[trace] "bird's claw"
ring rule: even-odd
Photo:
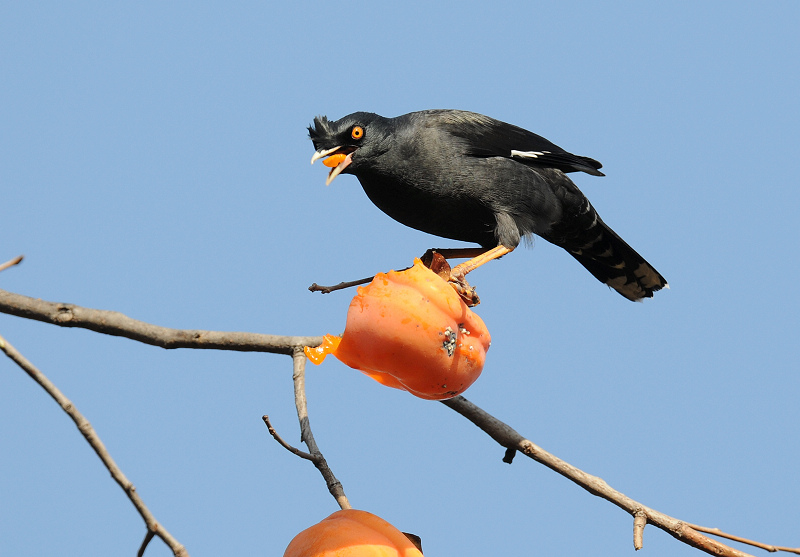
[[[473,307],[480,304],[480,299],[477,294],[475,287],[471,286],[464,278],[461,278],[451,275],[448,280],[449,284],[455,289],[458,294],[468,307]]]

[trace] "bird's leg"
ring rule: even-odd
[[[480,301],[475,289],[465,279],[466,274],[487,262],[511,252],[514,248],[509,248],[499,245],[492,249],[481,248],[467,248],[429,249],[421,258],[424,264],[449,282],[469,308],[478,305]],[[445,259],[470,258],[469,260],[451,269]]]
[[[474,270],[478,267],[492,260],[511,252],[514,249],[499,245],[488,250],[484,250],[473,258],[453,268],[450,273],[449,282],[458,293],[467,305],[471,307],[480,303],[480,301],[474,288],[465,279],[466,274]]]
[[[463,263],[458,265],[451,270],[450,281],[463,281],[466,275],[480,266],[490,261],[498,258],[511,252],[515,248],[509,248],[501,244],[488,250],[483,250],[482,253]]]
[[[444,253],[451,257],[470,257],[475,253],[479,254],[486,250],[479,248],[456,248],[454,249],[429,249],[420,258],[424,265],[450,284],[469,308],[479,304],[480,300],[476,293],[475,288],[471,286],[463,279],[455,283],[451,278],[451,267],[448,262]],[[464,252],[470,252],[466,255]]]

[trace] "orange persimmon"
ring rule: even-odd
[[[346,159],[346,155],[341,153],[337,153],[329,156],[322,162],[325,166],[333,168],[339,165],[343,161]]]
[[[417,258],[410,269],[378,274],[368,286],[359,288],[349,307],[344,334],[340,337],[325,335],[323,342],[319,347],[305,349],[306,355],[315,364],[320,364],[327,354],[332,354],[346,365],[359,370],[384,385],[405,390],[423,399],[441,400],[453,397],[465,391],[480,375],[490,343],[490,335],[484,323],[462,300],[448,282],[426,267]]]
[[[284,557],[422,557],[422,553],[405,535],[392,525],[379,517],[365,511],[350,509],[336,512],[320,522],[301,532],[292,540],[284,553]]]

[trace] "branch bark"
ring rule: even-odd
[[[147,529],[147,533],[138,553],[141,556],[150,540],[155,536],[160,537],[176,557],[189,557],[188,551],[158,522],[142,500],[132,482],[130,482],[109,454],[105,446],[88,420],[81,414],[70,400],[38,369],[0,335],[0,349],[47,392],[61,407],[73,421],[78,429],[106,467],[113,478],[124,491],[144,521]]]
[[[13,293],[0,289],[0,312],[65,327],[78,327],[109,335],[123,337],[167,349],[185,348],[277,353],[291,356],[297,346],[318,346],[322,341],[322,337],[287,336],[240,332],[229,332],[175,329],[158,326],[131,318],[119,312],[86,308],[71,304],[50,302]]]
[[[320,450],[313,436],[308,415],[305,387],[305,365],[307,360],[302,348],[297,348],[293,355],[293,376],[295,401],[301,432],[301,439],[307,446],[310,452],[315,458],[314,463],[324,478],[330,492],[336,500],[342,510],[352,508],[344,492],[342,485],[332,472]]]
[[[632,515],[635,520],[634,546],[638,550],[642,542],[642,535],[636,533],[636,529],[644,531],[644,523],[649,523],[665,531],[680,541],[710,554],[721,557],[752,557],[751,555],[737,550],[701,534],[684,522],[652,509],[611,488],[604,480],[583,471],[549,453],[521,435],[512,428],[461,396],[441,402],[471,421],[499,444],[507,449],[517,451],[542,464],[577,484],[589,492],[614,504]]]
[[[295,394],[303,441],[307,444],[316,464],[317,456],[322,457],[309,429],[304,386],[305,357],[302,350],[302,346],[319,346],[322,337],[262,335],[262,334],[170,329],[135,320],[117,312],[89,309],[69,304],[47,302],[0,290],[0,312],[68,327],[80,327],[107,334],[124,337],[164,348],[192,348],[266,352],[292,355],[294,367]],[[775,551],[797,552],[796,549],[762,544],[709,529],[695,526],[650,508],[613,489],[601,478],[588,474],[540,448],[507,425],[462,397],[456,397],[442,403],[470,420],[506,449],[503,460],[510,463],[515,452],[519,452],[569,479],[589,492],[614,504],[634,517],[634,548],[639,549],[642,545],[644,526],[649,523],[665,531],[680,541],[707,553],[722,557],[753,557],[702,534],[700,530]],[[331,492],[343,508],[350,508],[340,484],[331,473],[323,472]]]
[[[316,443],[311,430],[307,409],[307,401],[305,389],[305,366],[307,359],[302,349],[297,349],[293,355],[293,377],[295,401],[301,433],[301,441],[305,442],[309,449],[310,453],[299,450],[288,443],[279,435],[272,425],[267,415],[261,417],[273,438],[282,446],[290,452],[301,458],[311,461],[319,471],[325,480],[329,491],[343,510],[352,508],[344,492],[341,482],[336,478]]]

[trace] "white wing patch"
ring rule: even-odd
[[[522,152],[524,151],[511,150],[511,158],[516,157],[530,159],[535,159],[539,157],[551,153],[548,151],[532,151]]]

